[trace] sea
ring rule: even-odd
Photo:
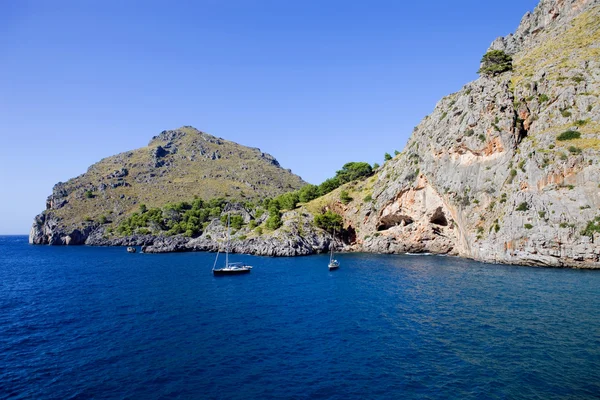
[[[280,258],[231,255],[231,261],[246,261],[255,267],[249,275],[214,277],[211,271],[215,261],[215,253],[131,254],[121,247],[60,247],[28,245],[26,236],[0,236],[0,398],[5,399],[595,399],[600,398],[600,271],[537,268],[486,264],[452,257],[403,255],[339,254],[340,270],[328,271],[328,255]]]

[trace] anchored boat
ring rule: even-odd
[[[225,264],[223,268],[215,268],[218,260],[219,252],[217,254],[214,265],[212,270],[214,275],[229,275],[249,273],[253,267],[241,262],[234,262],[230,263],[228,259],[230,240],[230,214],[228,214],[227,223],[227,234],[226,249]]]

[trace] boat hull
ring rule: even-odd
[[[216,275],[234,275],[250,273],[251,270],[249,269],[229,270],[224,270],[216,269],[218,270],[213,270],[213,274]]]

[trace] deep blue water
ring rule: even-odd
[[[122,248],[28,246],[26,237],[0,237],[0,398],[120,398],[141,399],[164,398],[246,398],[345,399],[360,398],[427,399],[600,398],[600,271],[559,270],[490,265],[446,257],[420,256],[340,255],[341,270],[328,272],[326,255],[296,258],[268,258],[234,255],[234,259],[250,261],[255,267],[250,275],[213,278],[211,271],[215,254],[195,253],[157,255],[129,254]]]

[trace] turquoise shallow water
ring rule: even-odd
[[[210,272],[215,254],[197,253],[153,255],[126,253],[125,248],[109,248],[28,246],[26,237],[0,237],[0,398],[66,399],[71,398],[243,398],[346,399],[357,398],[424,399],[507,399],[600,398],[600,271],[561,270],[489,265],[447,257],[340,254],[341,270],[328,272],[326,255],[296,258],[232,257],[252,263],[255,267],[250,275],[214,278]]]

